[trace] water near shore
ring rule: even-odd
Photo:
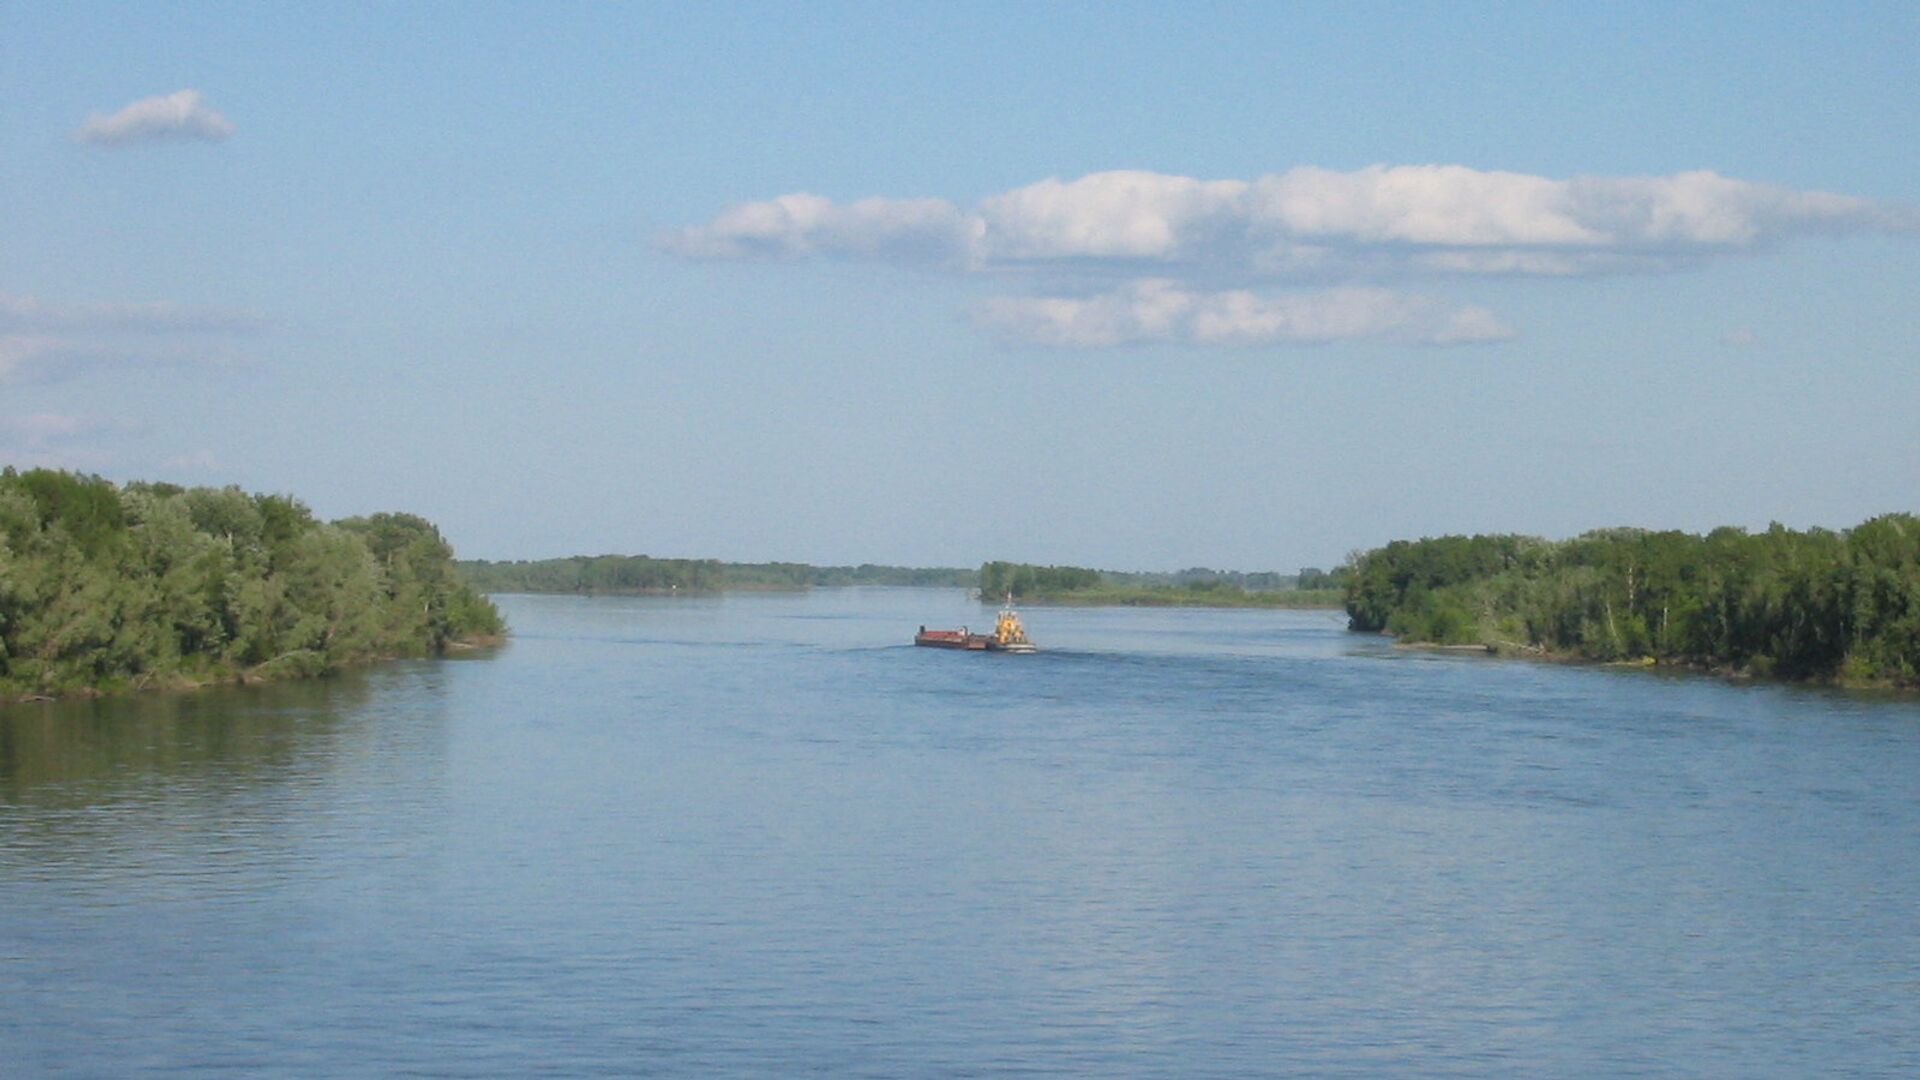
[[[0,709],[0,1053],[8,1075],[973,1075],[1020,1072],[1100,1076],[1920,1075],[1920,699],[1395,650],[1322,612],[1043,608],[1027,612],[1037,656],[966,654],[906,646],[915,627],[991,623],[959,590],[858,589],[688,598],[504,597],[516,640],[492,659],[400,663],[323,682]]]

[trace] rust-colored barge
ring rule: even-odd
[[[930,630],[922,626],[914,639],[914,644],[918,646],[971,650],[987,650],[989,635],[969,632],[965,627],[958,630]]]
[[[1017,613],[1010,606],[999,612],[995,629],[991,634],[974,633],[964,627],[957,630],[930,630],[922,624],[914,639],[914,645],[920,646],[978,651],[991,651],[1021,653],[1032,653],[1037,649],[1028,638]]]

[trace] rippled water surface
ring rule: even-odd
[[[991,621],[958,591],[866,589],[688,599],[503,598],[518,637],[492,658],[398,664],[315,684],[0,710],[0,1069],[7,1075],[586,1075],[1683,1076],[1920,1075],[1920,701],[1407,652],[1345,633],[1333,613],[1032,609],[1027,620],[1044,653],[993,657],[904,646],[916,625]]]

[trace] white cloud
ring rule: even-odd
[[[1230,232],[1243,216],[1247,184],[1239,181],[1206,181],[1141,171],[1114,171],[1091,174],[1069,182],[1050,179],[982,200],[979,214],[982,255],[995,260],[1074,259],[1175,259],[1224,230]]]
[[[182,89],[171,93],[137,100],[110,114],[91,114],[75,135],[81,141],[107,146],[118,146],[146,142],[187,139],[221,141],[233,133],[234,127],[225,117],[205,105],[201,93],[192,89]]]
[[[1844,195],[1799,191],[1696,171],[1661,177],[1578,177],[1568,180],[1455,166],[1375,166],[1344,172],[1305,166],[1251,180],[1209,180],[1141,171],[1101,172],[1066,181],[1050,179],[985,198],[971,211],[941,199],[869,199],[842,206],[820,195],[796,194],[734,206],[707,225],[680,229],[661,238],[662,248],[699,258],[813,255],[958,265],[976,269],[1050,264],[1191,267],[1249,278],[1301,277],[1325,280],[1369,280],[1391,275],[1564,275],[1662,270],[1693,257],[1737,251],[1801,233],[1914,231],[1920,224],[1913,211]]]
[[[1146,279],[1090,297],[1000,297],[983,302],[974,312],[975,321],[1011,340],[1061,347],[1087,348],[1153,342],[1246,347],[1369,339],[1411,344],[1442,345],[1504,340],[1514,335],[1492,312],[1480,307],[1451,307],[1428,297],[1378,288],[1355,287],[1265,296],[1246,290],[1194,292],[1165,279]]]
[[[1039,291],[1060,294],[1098,283],[1135,282],[1103,294],[1002,297],[977,306],[975,320],[1019,340],[1083,347],[1153,340],[1245,345],[1364,338],[1437,344],[1497,340],[1513,334],[1484,308],[1457,308],[1381,287],[1411,280],[1513,276],[1561,278],[1667,272],[1807,234],[1920,233],[1920,212],[1848,195],[1790,189],[1695,171],[1664,176],[1556,178],[1451,165],[1375,165],[1348,172],[1305,166],[1248,180],[1210,180],[1138,170],[1093,173],[1073,180],[1049,179],[985,197],[969,209],[940,198],[872,198],[846,204],[806,192],[737,205],[706,224],[671,231],[658,239],[661,249],[689,258],[841,258],[1025,277]],[[1264,295],[1247,289],[1284,283],[1335,288],[1319,292]]]
[[[1358,242],[1456,246],[1514,244],[1591,245],[1604,239],[1566,210],[1562,183],[1541,177],[1503,172],[1483,172],[1460,166],[1374,166],[1348,173],[1306,166],[1255,180],[1245,212],[1256,233],[1312,238],[1334,238]]]
[[[816,254],[942,263],[963,257],[975,241],[976,226],[944,200],[867,198],[842,207],[821,196],[799,193],[731,208],[708,225],[679,230],[661,239],[662,247],[677,254],[695,258],[790,257]]]

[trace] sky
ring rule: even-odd
[[[329,5],[11,3],[0,5],[0,462],[294,494],[325,518],[403,509],[436,521],[463,557],[533,558],[585,553],[965,566],[996,558],[1131,569],[1323,567],[1390,539],[1475,531],[1567,536],[1597,527],[1839,526],[1920,506],[1920,13],[1912,3],[1809,5],[1138,4]]]

